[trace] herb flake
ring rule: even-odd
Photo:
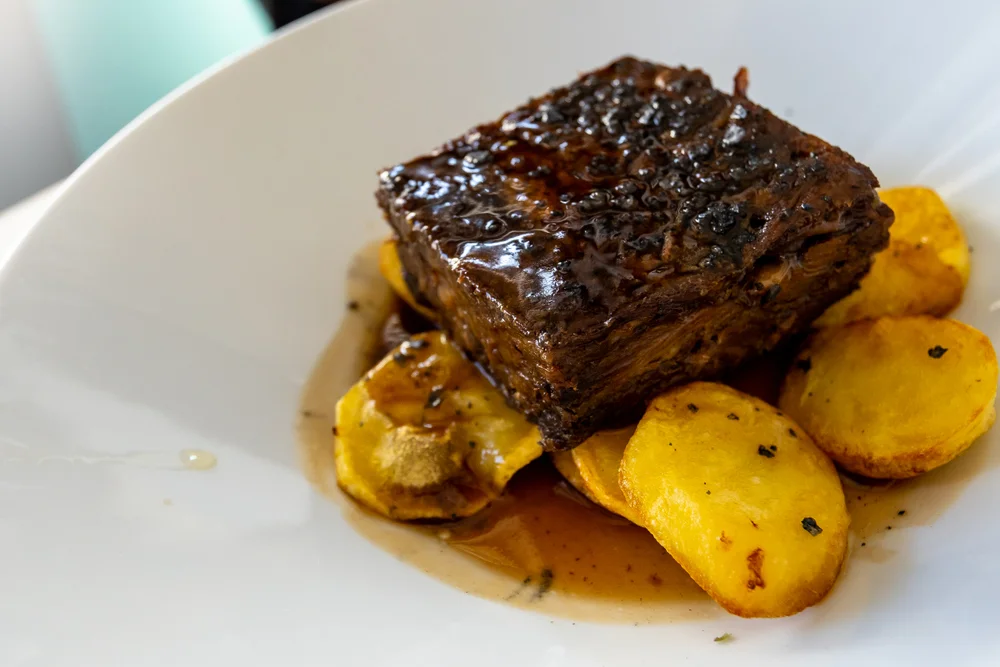
[[[774,284],[769,287],[763,296],[761,300],[761,305],[765,305],[775,300],[778,296],[781,290],[781,284]]]
[[[766,458],[773,458],[775,455],[775,453],[769,449],[769,448],[762,444],[758,445],[758,454]]]
[[[697,413],[699,409],[698,406],[692,403],[688,403],[687,408],[693,413]]]
[[[715,637],[713,641],[717,643],[724,643],[729,642],[733,640],[733,635],[727,632],[719,636]]]
[[[817,523],[814,518],[810,517],[804,517],[801,522],[803,528],[813,536],[816,536],[823,532],[821,527]]]
[[[443,394],[446,389],[442,386],[435,386],[430,392],[425,407],[428,408],[437,408],[443,403]]]
[[[531,600],[537,600],[542,598],[551,589],[554,577],[554,574],[552,570],[548,568],[543,568],[540,573],[540,577],[537,589]]]
[[[937,345],[928,350],[928,354],[931,358],[936,359],[940,359],[948,350],[948,348],[945,348],[939,345]]]

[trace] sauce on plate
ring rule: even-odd
[[[414,524],[394,523],[357,505],[337,488],[333,455],[334,406],[339,398],[382,354],[382,327],[398,304],[377,269],[377,245],[373,243],[358,255],[348,272],[347,311],[342,326],[321,357],[304,390],[298,428],[301,460],[309,481],[340,506],[344,517],[359,533],[388,552],[432,576],[470,594],[568,618],[634,624],[726,617],[647,531],[594,505],[566,483],[545,456],[515,475],[500,498],[475,516],[453,522]],[[912,480],[888,483],[844,477],[844,487],[852,520],[851,559],[882,563],[896,553],[883,544],[888,533],[930,523],[944,511],[978,467],[983,448],[975,448],[949,465]],[[773,401],[786,359],[777,357],[753,363],[738,371],[730,381],[749,392]]]

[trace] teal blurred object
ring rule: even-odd
[[[146,108],[185,81],[226,56],[244,50],[261,42],[272,29],[268,16],[257,0],[33,0],[35,15],[80,159],[84,159]]]

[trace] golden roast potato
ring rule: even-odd
[[[894,210],[895,220],[890,230],[890,246],[875,256],[871,270],[862,280],[857,290],[829,308],[815,323],[818,327],[833,326],[859,320],[889,315],[899,316],[927,314],[945,316],[959,304],[970,272],[970,254],[964,234],[939,196],[931,189],[919,187],[902,187],[880,191],[880,198]]]
[[[419,314],[431,321],[437,320],[434,313],[428,306],[420,304],[405,281],[402,264],[397,253],[397,243],[395,239],[389,238],[383,242],[379,248],[379,271],[391,286],[394,292]]]
[[[873,478],[907,478],[937,467],[959,455],[994,423],[998,372],[996,355],[988,338],[978,330],[954,320],[918,316],[869,320],[820,330],[809,339],[793,363],[782,388],[779,405],[812,435],[818,446],[847,470]]]
[[[796,423],[767,403],[718,383],[696,382],[670,390],[652,401],[625,449],[619,479],[625,497],[644,525],[705,591],[729,612],[746,617],[773,617],[791,615],[821,600],[834,584],[846,555],[849,518],[840,479],[831,461]]]
[[[632,426],[623,428],[598,432],[570,451],[558,452],[553,455],[553,460],[557,468],[567,481],[596,504],[635,523],[642,523],[627,503],[619,485],[619,468],[625,448],[636,427]]]
[[[890,229],[890,234],[893,239],[907,242],[915,246],[930,246],[938,255],[942,262],[956,270],[965,285],[970,275],[970,252],[964,233],[939,195],[933,189],[917,186],[886,189],[879,191],[879,198],[895,212],[895,221]]]
[[[596,499],[590,495],[590,493],[586,486],[573,458],[571,451],[556,451],[549,454],[550,458],[554,466],[563,478],[575,489],[596,504],[598,504]]]
[[[906,242],[891,240],[889,248],[876,255],[870,271],[862,280],[858,289],[826,310],[814,323],[819,328],[888,315],[898,316],[926,314],[938,316],[945,316],[958,305],[963,295],[964,285],[959,273],[952,267],[944,263],[929,245],[917,246]]]

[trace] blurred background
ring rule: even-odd
[[[0,210],[62,179],[108,139],[150,105],[193,76],[232,54],[242,52],[266,40],[271,32],[337,0],[0,0]]]

